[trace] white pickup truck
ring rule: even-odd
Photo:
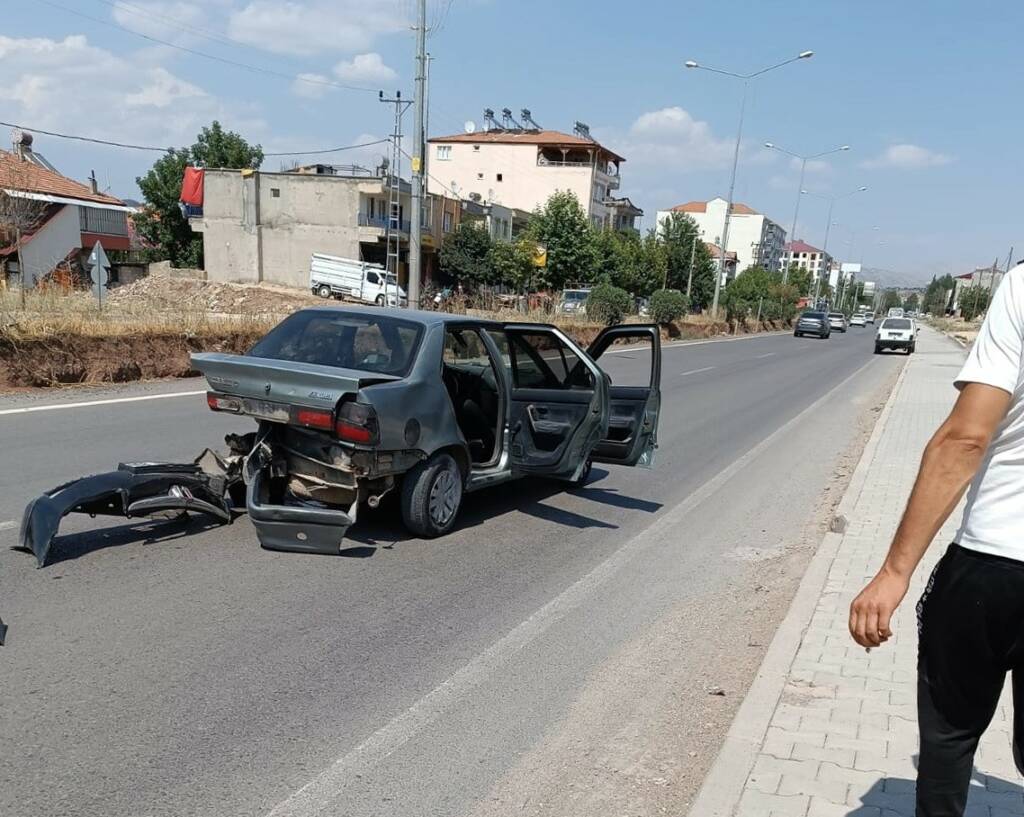
[[[311,258],[309,286],[313,293],[324,298],[343,298],[381,306],[401,306],[406,300],[406,292],[399,286],[395,276],[386,272],[385,268],[377,264],[314,252]]]

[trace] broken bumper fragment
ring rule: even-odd
[[[256,448],[245,462],[245,480],[247,484],[246,507],[262,547],[273,550],[309,553],[338,554],[347,529],[356,522],[358,500],[353,501],[347,512],[329,507],[315,501],[280,503],[269,502],[272,459],[267,445]]]
[[[25,509],[20,529],[20,543],[36,556],[39,567],[44,566],[62,518],[70,513],[132,517],[148,516],[159,512],[190,511],[200,513],[227,524],[231,519],[228,490],[233,479],[225,468],[223,474],[214,474],[203,469],[199,462],[212,455],[219,464],[220,458],[212,452],[205,452],[194,464],[145,463],[141,464],[121,464],[116,471],[81,478],[54,488],[31,502]]]

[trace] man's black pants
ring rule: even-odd
[[[918,708],[920,747],[917,788],[917,817],[960,817],[964,813],[975,753],[980,737],[993,717],[1007,672],[1012,672],[1014,707],[1014,758],[1023,773],[1021,743],[1024,734],[1024,562],[976,552],[952,544],[936,567],[918,606],[919,647],[918,666]]]

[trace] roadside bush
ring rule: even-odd
[[[633,301],[629,293],[622,289],[609,284],[599,284],[592,289],[586,301],[586,311],[587,317],[595,321],[609,326],[622,323],[626,315],[630,313]]]
[[[664,289],[653,292],[650,298],[649,311],[651,319],[659,325],[667,325],[681,318],[687,313],[689,306],[687,296],[678,290],[672,289]]]

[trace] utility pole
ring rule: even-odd
[[[693,240],[691,242],[691,257],[688,272],[688,278],[686,294],[688,300],[690,299],[692,286],[693,274],[693,268],[695,257],[695,250],[697,239],[697,234],[695,229]]]
[[[414,103],[414,117],[412,162],[412,203],[409,257],[410,264],[408,294],[409,308],[415,309],[419,307],[422,272],[422,219],[424,191],[424,144],[426,56],[425,52],[426,34],[426,0],[418,0],[418,22],[416,28],[416,69]]]

